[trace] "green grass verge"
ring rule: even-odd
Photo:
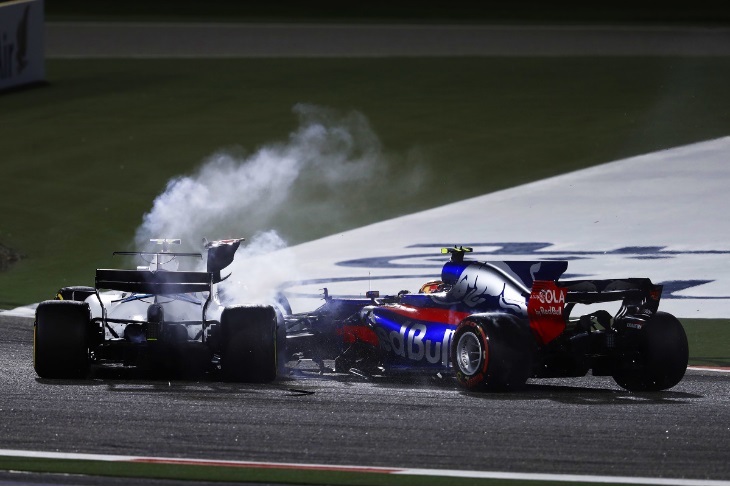
[[[697,366],[715,366],[730,367],[730,320],[724,319],[681,319],[688,338],[690,357],[689,364]]]
[[[93,284],[94,268],[118,265],[110,251],[128,248],[143,215],[171,177],[191,173],[208,156],[222,148],[238,146],[250,152],[273,141],[282,141],[298,124],[291,107],[303,101],[345,112],[356,109],[367,117],[393,162],[390,174],[402,182],[416,160],[427,177],[419,188],[395,187],[389,179],[372,185],[373,198],[361,205],[350,205],[339,220],[324,212],[302,219],[283,213],[266,222],[266,228],[252,228],[244,222],[231,222],[231,233],[249,236],[262,229],[277,228],[291,245],[370,223],[613,160],[730,134],[730,91],[730,59],[714,58],[556,58],[452,58],[432,59],[48,60],[48,86],[0,95],[1,212],[0,241],[27,257],[0,275],[0,309],[51,298],[61,285]]]
[[[9,470],[31,472],[75,474],[124,478],[157,479],[208,482],[279,484],[316,485],[565,485],[567,482],[558,482],[492,479],[440,476],[400,475],[360,472],[340,472],[320,470],[203,466],[81,460],[44,459],[15,457],[0,457],[0,470]]]

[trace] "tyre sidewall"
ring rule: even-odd
[[[221,316],[222,339],[221,356],[221,367],[224,377],[228,380],[238,382],[270,382],[276,378],[277,368],[277,318],[274,308],[270,306],[249,306],[241,305],[226,307]]]
[[[642,363],[642,368],[638,371],[619,360],[614,378],[620,386],[631,391],[656,391],[668,389],[676,385],[683,377],[687,367],[689,355],[688,344],[686,334],[679,320],[669,313],[657,312],[652,318],[645,323],[641,330],[632,332],[640,334],[638,340]]]
[[[533,367],[536,348],[534,337],[530,330],[528,322],[516,316],[505,314],[472,315],[462,322],[455,333],[452,342],[450,357],[457,373],[457,380],[470,390],[511,391],[523,388],[526,382],[533,374]],[[485,351],[483,355],[485,363],[479,365],[478,371],[471,375],[465,374],[458,366],[456,359],[456,350],[459,338],[469,331],[473,331],[483,345]]]
[[[470,390],[480,390],[485,388],[489,361],[489,341],[483,325],[480,321],[467,318],[458,327],[452,339],[453,346],[450,351],[450,359],[453,366],[455,368],[457,381]],[[457,352],[457,347],[460,339],[469,332],[473,333],[476,337],[481,347],[481,354],[480,361],[474,373],[470,374],[460,368]]]
[[[39,376],[45,378],[63,378],[70,379],[83,377],[88,373],[89,365],[89,350],[90,310],[88,304],[77,301],[58,301],[54,300],[41,302],[36,310],[36,316],[34,324],[34,336],[33,359],[34,367]]]

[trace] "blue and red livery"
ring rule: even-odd
[[[291,359],[313,359],[324,370],[324,360],[334,360],[334,371],[370,376],[403,372],[455,375],[459,383],[472,390],[520,389],[529,378],[583,376],[589,373],[613,376],[618,384],[630,390],[661,390],[674,387],[683,377],[688,361],[687,339],[681,324],[674,316],[658,311],[662,286],[654,285],[649,279],[559,280],[568,267],[567,261],[510,261],[488,262],[464,259],[471,249],[466,246],[442,250],[452,258],[444,264],[440,279],[426,283],[418,293],[404,292],[382,298],[374,292],[367,299],[336,299],[325,293],[325,302],[317,311],[284,316],[287,355]],[[590,305],[620,300],[620,307],[616,313],[598,310],[571,317],[576,304]]]

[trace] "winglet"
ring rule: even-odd
[[[245,240],[244,238],[235,238],[231,239],[208,241],[204,239],[203,244],[208,253],[207,256],[207,271],[214,273],[214,283],[218,283],[230,277],[230,273],[227,277],[221,277],[220,271],[229,265],[233,262],[235,253],[238,249],[241,242]]]
[[[221,240],[208,241],[207,238],[203,238],[203,248],[208,249],[217,247],[230,246],[235,245],[237,249],[239,243],[245,241],[245,238],[242,237],[238,238],[225,239]]]

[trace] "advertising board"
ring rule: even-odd
[[[44,44],[43,33],[44,9],[43,0],[17,0],[8,2],[0,2],[0,90],[43,81],[45,73],[44,64]]]

